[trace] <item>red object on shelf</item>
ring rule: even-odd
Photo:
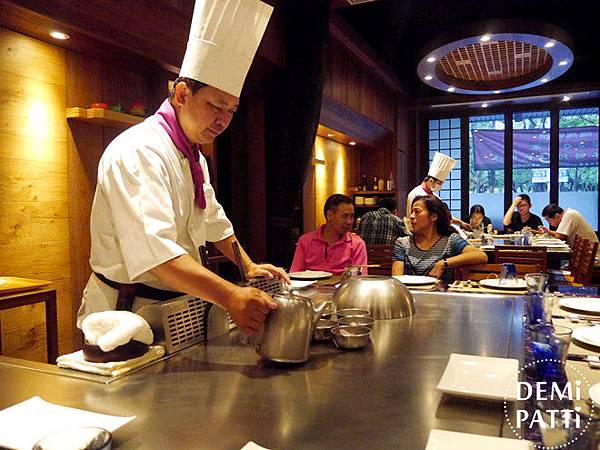
[[[108,109],[108,104],[106,103],[100,102],[90,103],[90,108],[107,109]]]

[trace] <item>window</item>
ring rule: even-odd
[[[461,137],[460,131],[461,127],[460,118],[445,118],[447,119],[429,120],[429,163],[431,164],[436,150],[457,160],[456,164],[442,186],[439,196],[448,206],[454,217],[460,217],[461,213]]]
[[[529,111],[527,112],[515,112],[513,116],[513,184],[512,188],[513,198],[522,193],[528,194],[531,198],[531,213],[541,216],[541,211],[549,202],[550,180],[550,111]]]
[[[561,109],[559,124],[559,205],[565,209],[571,207],[581,213],[594,229],[598,229],[598,166],[599,108]]]
[[[504,214],[504,169],[505,159],[504,132],[505,126],[504,115],[488,115],[484,116],[469,116],[469,207],[478,203],[484,207],[486,214],[492,221],[495,228],[500,228]]]

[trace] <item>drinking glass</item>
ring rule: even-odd
[[[551,322],[551,315],[555,296],[550,294],[545,294],[548,279],[548,275],[543,273],[530,273],[525,275],[525,280],[528,292],[527,298],[525,299],[528,322],[532,325]]]
[[[532,361],[531,368],[535,370],[535,378],[538,380],[554,380],[564,378],[564,366],[566,362],[568,350],[571,341],[572,329],[564,326],[545,324],[534,324],[529,327],[529,333],[530,339],[526,351],[530,352]]]

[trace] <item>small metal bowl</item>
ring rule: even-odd
[[[339,319],[338,322],[339,326],[345,325],[360,326],[364,326],[372,329],[374,323],[374,319],[370,317],[364,316],[347,316]]]
[[[346,308],[342,309],[338,309],[336,313],[337,318],[340,319],[344,317],[354,316],[363,317],[371,317],[371,313],[368,310],[355,308]]]
[[[359,349],[364,347],[369,343],[371,330],[370,328],[363,326],[351,326],[345,325],[343,326],[337,326],[331,329],[331,334],[337,347],[343,349]]]
[[[110,432],[104,429],[93,427],[73,427],[50,435],[43,438],[35,444],[32,450],[46,450],[59,448],[63,449],[74,448],[86,450],[110,450],[112,445],[112,436]]]
[[[327,309],[324,309],[321,315],[321,319],[329,320],[331,317],[333,313],[333,310],[329,308],[325,308]]]
[[[338,325],[335,320],[330,320],[320,319],[317,323],[313,333],[313,339],[316,341],[322,341],[326,340],[331,339],[331,329]]]

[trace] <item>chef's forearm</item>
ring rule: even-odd
[[[233,293],[239,287],[228,281],[225,280],[201,265],[190,256],[186,254],[173,259],[159,265],[149,271],[163,283],[171,288],[184,293],[195,296],[219,305],[226,309]]]
[[[214,242],[215,247],[224,255],[230,260],[236,264],[237,262],[233,251],[232,242],[238,241],[238,245],[244,266],[247,269],[253,262],[249,255],[245,251],[234,234],[220,241]]]

